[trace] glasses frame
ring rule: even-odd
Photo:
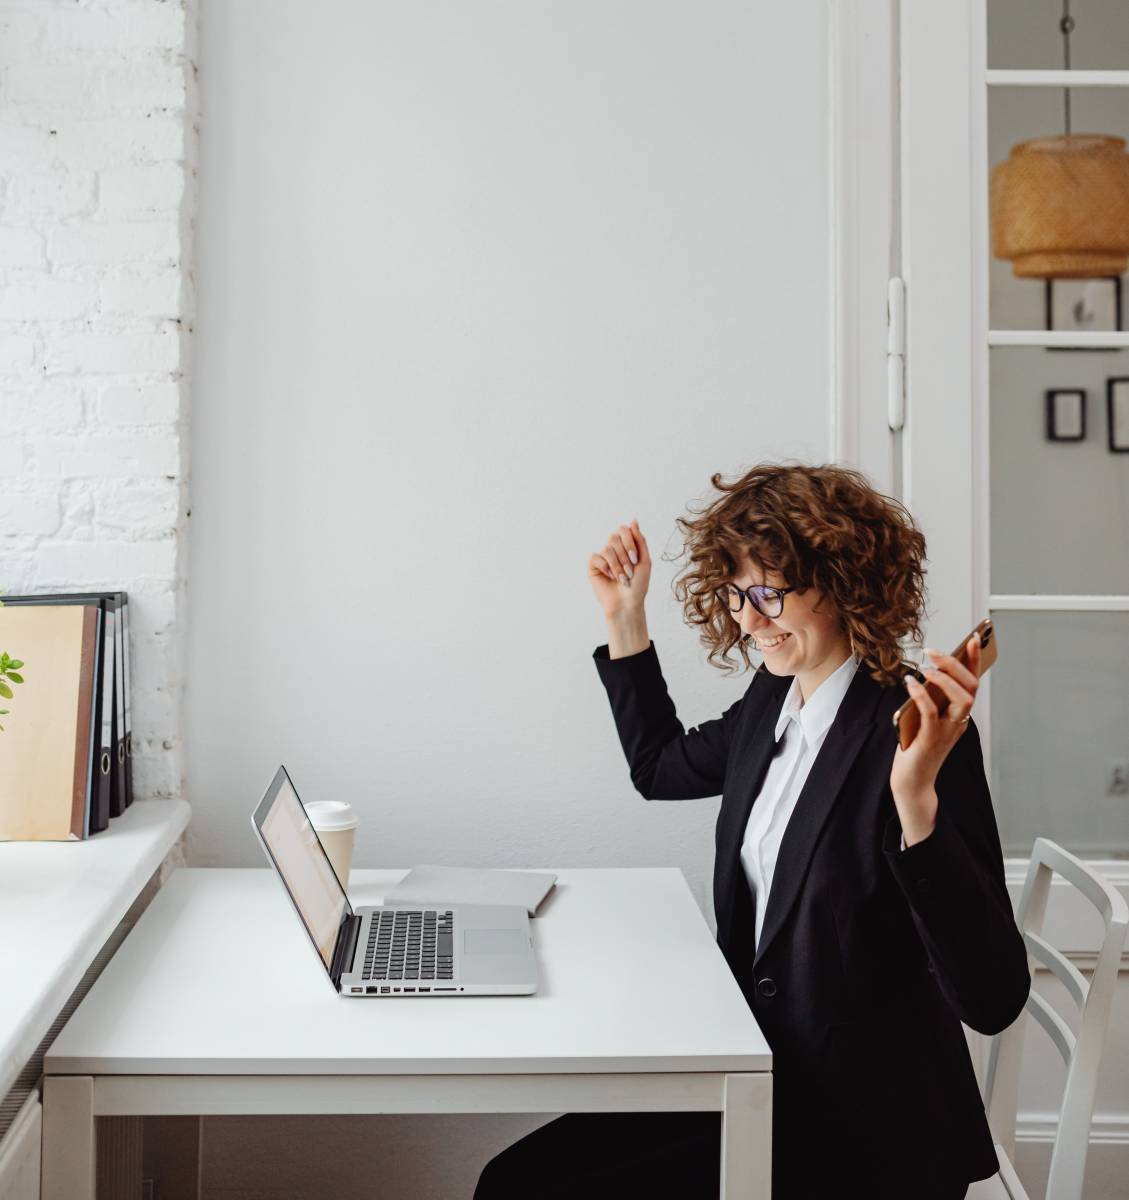
[[[736,610],[730,607],[726,599],[725,606],[732,616],[738,617],[746,599],[759,614],[773,620],[783,612],[784,596],[799,589],[795,587],[776,588],[766,585],[751,585],[745,589],[740,589],[736,584],[730,583],[717,589],[716,595],[732,589],[740,596],[740,601]],[[770,595],[777,599],[779,606],[775,612],[769,613],[760,604]],[[761,593],[759,602],[754,593]]]

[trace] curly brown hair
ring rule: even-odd
[[[701,638],[711,664],[725,671],[739,670],[727,654],[736,645],[747,669],[750,665],[747,643],[736,620],[714,592],[744,570],[746,556],[766,570],[779,572],[789,586],[802,590],[814,587],[831,601],[859,657],[875,681],[889,687],[904,678],[902,642],[909,637],[919,648],[923,642],[921,624],[925,611],[925,538],[902,503],[876,491],[861,472],[839,466],[792,463],[759,463],[734,482],[724,483],[720,472],[711,475],[711,485],[722,494],[703,509],[690,509],[697,520],[676,519],[691,562],[672,585],[688,624],[702,626]]]

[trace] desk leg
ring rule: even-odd
[[[771,1200],[771,1164],[772,1078],[770,1073],[758,1074],[733,1074],[725,1076],[725,1096],[722,1120],[720,1200]]]
[[[42,1170],[41,1200],[95,1200],[95,1127],[93,1107],[93,1077],[49,1076],[44,1077],[43,1098]]]

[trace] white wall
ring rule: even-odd
[[[194,862],[258,864],[246,815],[281,760],[306,798],[344,796],[361,807],[360,865],[408,864],[419,855],[479,863],[679,862],[704,879],[712,805],[645,808],[634,794],[590,655],[606,632],[586,579],[586,560],[618,523],[637,515],[656,555],[673,545],[674,517],[707,488],[710,471],[734,472],[762,457],[827,453],[828,236],[824,6],[796,5],[767,44],[760,21],[742,4],[343,4],[313,23],[302,4],[203,5],[200,305],[189,705]],[[649,605],[653,633],[675,695],[690,722],[716,714],[748,684],[709,671],[668,590],[677,565],[659,563]]]
[[[707,490],[710,472],[734,473],[763,458],[825,459],[828,445],[830,304],[827,5],[813,0],[764,13],[742,3],[360,3],[203,2],[201,14],[200,318],[193,430],[193,618],[189,646],[190,862],[259,865],[247,815],[279,762],[286,762],[304,799],[346,797],[360,807],[359,866],[407,865],[420,860],[489,865],[680,865],[707,913],[715,801],[649,807],[634,793],[590,653],[607,635],[586,579],[586,560],[616,525],[637,516],[655,554],[676,548],[674,518]],[[678,563],[659,562],[651,588],[650,627],[685,724],[718,715],[749,683],[712,672],[669,592]],[[397,1182],[420,1196],[469,1196],[482,1158],[530,1122],[442,1123],[447,1139],[397,1163]],[[265,1196],[310,1149],[253,1124],[209,1131],[206,1141],[267,1157],[278,1170],[237,1181],[220,1149],[209,1195]],[[395,1159],[399,1126],[383,1125],[370,1142]]]
[[[132,703],[135,791],[139,797],[180,795],[184,762],[181,723],[189,472],[187,430],[193,297],[191,272],[195,190],[195,0],[102,0],[79,7],[70,0],[2,0],[0,15],[0,593],[128,589],[133,648]]]

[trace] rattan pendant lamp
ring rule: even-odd
[[[1125,139],[1108,135],[1071,133],[1070,88],[1064,88],[1064,134],[1023,141],[1012,148],[1008,159],[992,168],[990,187],[992,247],[994,256],[1012,261],[1014,276],[1024,278],[1101,278],[1121,275],[1129,265],[1129,162]],[[1069,0],[1065,0],[1060,25],[1064,42],[1064,68],[1070,70],[1070,34],[1075,25],[1069,11]]]

